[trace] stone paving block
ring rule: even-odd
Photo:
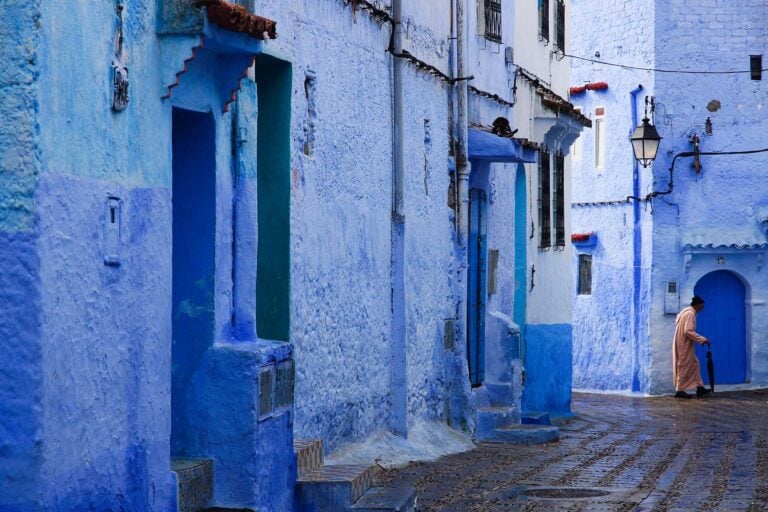
[[[575,394],[572,407],[578,417],[560,428],[560,443],[540,445],[483,444],[473,451],[419,466],[419,475],[397,479],[399,484],[416,485],[423,511],[453,510],[489,512],[519,510],[538,512],[547,510],[610,511],[733,510],[768,511],[768,396],[742,392],[738,393],[719,393],[711,399],[683,403],[670,398],[642,398]],[[509,490],[516,486],[586,487],[612,489],[610,497],[593,499],[537,500],[523,497]],[[381,475],[382,482],[399,472],[395,470]]]

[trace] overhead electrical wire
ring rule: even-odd
[[[598,64],[621,68],[631,70],[635,70],[662,73],[689,74],[709,74],[713,75],[736,74],[741,74],[752,73],[752,70],[684,70],[674,69],[652,68],[623,64],[611,62],[569,54],[565,53],[564,56],[569,58]],[[768,68],[764,68],[760,71],[768,71]]]
[[[693,151],[686,151],[678,153],[673,157],[669,170],[669,179],[667,191],[654,191],[642,197],[636,196],[627,196],[626,198],[620,199],[586,202],[575,202],[571,203],[571,207],[604,206],[611,206],[625,204],[629,204],[633,201],[649,203],[656,197],[661,196],[668,195],[673,192],[674,182],[673,176],[675,164],[678,158],[684,157],[726,155],[744,155],[762,153],[768,153],[768,148],[750,150],[718,151],[699,151],[698,153]]]

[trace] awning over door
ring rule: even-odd
[[[537,151],[531,147],[524,147],[520,140],[508,137],[501,137],[489,132],[478,129],[470,128],[468,131],[468,147],[470,160],[483,160],[491,162],[524,163],[535,163],[537,160]]]

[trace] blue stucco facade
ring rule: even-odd
[[[526,346],[530,348],[525,353],[524,365],[526,372],[525,388],[523,392],[522,401],[523,413],[548,413],[552,418],[565,419],[573,415],[570,407],[571,401],[571,388],[573,367],[572,348],[572,324],[554,324],[546,325],[528,324],[525,329]]]
[[[200,33],[158,37],[154,2],[124,2],[122,20],[116,5],[85,2],[10,2],[2,6],[0,104],[6,123],[0,136],[2,175],[0,186],[0,235],[2,242],[3,366],[3,411],[1,423],[0,509],[24,512],[42,510],[117,510],[176,511],[178,486],[169,460],[176,455],[212,458],[217,468],[216,503],[290,510],[295,467],[292,457],[292,402],[257,417],[261,371],[293,359],[290,344],[255,338],[255,280],[238,274],[241,313],[233,315],[232,204],[241,205],[240,228],[257,230],[255,169],[233,173],[231,99],[261,43],[205,25]],[[207,166],[197,175],[175,170],[190,153],[190,138],[172,122],[176,108],[206,116]],[[112,65],[116,63],[129,69],[129,103],[123,112],[112,110]],[[182,247],[182,197],[193,199],[185,215],[205,214],[198,226],[205,237],[188,237],[201,246]],[[184,268],[201,264],[199,279],[187,282],[199,296],[172,289],[172,279],[195,273]],[[238,146],[245,162],[256,162],[256,139]],[[241,235],[241,251],[255,271],[255,246]],[[232,200],[233,174],[242,181],[237,202]],[[204,191],[210,198],[196,211],[193,204]],[[252,83],[244,92],[256,101],[256,87]],[[191,330],[203,334],[190,349]],[[206,37],[209,50],[195,50]],[[171,83],[175,95],[164,97]],[[205,319],[193,328],[192,318]],[[122,32],[122,48],[114,43]],[[250,210],[254,221],[243,220]]]
[[[605,167],[601,170],[595,166],[593,138],[585,138],[581,161],[574,172],[574,231],[597,233],[597,247],[576,251],[593,256],[592,294],[574,296],[574,387],[585,389],[658,394],[673,391],[671,350],[675,313],[689,302],[698,284],[711,272],[725,270],[742,282],[746,289],[746,321],[734,331],[702,333],[712,337],[716,368],[718,339],[724,353],[730,343],[746,344],[737,348],[747,354],[741,385],[761,386],[766,382],[763,323],[759,310],[766,285],[762,261],[766,241],[762,221],[768,190],[762,176],[749,170],[765,166],[765,154],[703,156],[701,172],[696,171],[692,157],[677,157],[672,178],[672,190],[645,205],[626,201],[610,204],[592,203],[667,190],[674,155],[693,150],[692,136],[698,136],[702,153],[762,149],[765,145],[760,137],[765,81],[750,79],[750,55],[764,54],[764,37],[759,35],[764,19],[755,3],[745,2],[710,5],[680,0],[672,2],[642,2],[628,14],[608,2],[574,2],[574,15],[590,22],[574,29],[574,44],[580,55],[591,56],[598,50],[603,60],[647,68],[679,70],[733,70],[741,72],[722,75],[648,72],[573,62],[573,85],[599,81],[607,82],[608,90],[585,92],[571,98],[593,117],[598,107],[605,107]],[[634,167],[627,135],[643,116],[645,95],[656,98],[655,125],[663,138],[656,162],[648,169]],[[699,50],[703,39],[710,49],[702,59]],[[711,135],[705,132],[708,117],[714,126]],[[720,312],[709,310],[702,314],[714,319]]]
[[[501,45],[484,40],[475,9],[468,10],[467,55],[474,77],[467,107],[469,175],[460,177],[486,197],[483,253],[470,262],[461,220],[469,214],[458,193],[456,83],[404,61],[404,117],[395,128],[389,26],[359,6],[336,0],[252,1],[252,11],[278,21],[278,39],[265,41],[218,26],[189,0],[103,2],[6,0],[0,8],[0,171],[0,347],[7,356],[0,363],[0,511],[96,510],[174,512],[179,506],[172,458],[205,458],[214,462],[213,506],[293,511],[297,473],[292,440],[320,439],[329,453],[387,430],[403,435],[436,421],[476,435],[479,411],[490,400],[503,402],[506,418],[518,422],[524,409],[567,416],[570,404],[571,304],[568,291],[570,251],[536,248],[537,160],[543,145],[567,153],[582,127],[556,106],[566,106],[567,63],[548,58],[553,48],[520,28],[538,15],[531,7],[504,3],[504,45],[530,48],[508,63]],[[404,5],[408,50],[449,75],[455,63],[450,17],[441,1]],[[467,354],[468,277],[482,262],[485,296],[480,310],[485,377],[471,387]],[[394,132],[401,135],[404,149],[404,216],[393,223],[392,192]],[[128,73],[128,99],[124,109],[113,108],[114,69]],[[491,122],[507,117],[519,138],[491,134]],[[546,87],[519,78],[522,69],[551,78]]]

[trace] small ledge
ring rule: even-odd
[[[597,232],[588,232],[586,233],[573,233],[571,236],[571,241],[574,246],[575,247],[583,249],[590,248],[594,248],[597,244]]]

